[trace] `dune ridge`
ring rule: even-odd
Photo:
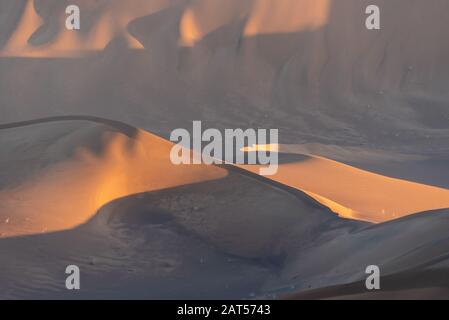
[[[215,179],[224,178],[227,174],[225,169],[209,166],[177,166],[172,164],[169,158],[170,150],[173,144],[167,141],[142,130],[135,129],[127,135],[123,131],[123,126],[114,129],[115,122],[97,118],[65,117],[39,120],[9,125],[2,125],[2,142],[8,146],[11,140],[31,138],[26,136],[14,137],[19,128],[31,129],[47,123],[46,135],[61,135],[53,145],[50,139],[47,152],[63,148],[65,155],[55,155],[58,160],[46,159],[48,155],[44,153],[44,161],[34,161],[21,154],[22,149],[13,147],[10,154],[3,156],[5,165],[11,164],[11,157],[17,156],[25,161],[29,161],[29,165],[43,168],[21,181],[12,185],[5,184],[0,192],[1,220],[9,222],[0,229],[3,236],[18,235],[43,232],[50,232],[74,227],[88,220],[104,205],[113,200],[133,194]],[[83,123],[82,128],[73,129],[73,121]],[[164,178],[160,177],[160,172],[171,172]],[[8,182],[8,172],[3,172],[4,178]],[[91,124],[93,120],[103,125],[97,126]],[[90,143],[86,146],[85,139],[91,139]]]
[[[291,10],[291,0],[225,1],[175,1],[163,0],[151,2],[136,0],[134,6],[128,6],[122,1],[74,1],[82,9],[83,29],[72,34],[63,27],[64,2],[41,2],[21,1],[14,5],[2,0],[3,16],[0,40],[1,95],[6,103],[1,108],[5,122],[79,113],[125,121],[137,127],[157,132],[166,137],[174,127],[187,127],[190,122],[204,116],[211,126],[220,127],[230,123],[241,126],[279,127],[288,143],[309,142],[394,149],[398,147],[425,153],[448,152],[447,93],[449,48],[444,40],[449,10],[445,1],[433,0],[426,2],[399,0],[395,3],[378,0],[373,3],[363,0],[322,1],[308,0],[295,1],[303,10]],[[364,28],[365,9],[368,4],[378,4],[382,9],[382,29],[370,32]],[[276,9],[271,16],[265,12],[274,2]],[[47,75],[37,82],[28,74]],[[172,117],[172,113],[184,114],[182,118]],[[134,50],[136,41],[141,44],[140,50]],[[115,99],[107,96],[114,91]],[[24,13],[33,15],[24,19]]]
[[[232,167],[228,165],[223,168],[205,165],[195,166],[174,166],[169,159],[170,150],[173,144],[147,132],[105,119],[79,116],[66,116],[2,125],[0,129],[10,129],[13,134],[15,128],[35,126],[44,123],[55,123],[55,132],[61,130],[62,136],[61,141],[73,146],[72,156],[56,163],[32,176],[15,187],[5,185],[0,195],[2,205],[3,219],[8,221],[6,229],[1,232],[3,236],[55,231],[74,227],[88,220],[102,206],[116,199],[135,194],[169,188],[177,186],[224,178]],[[281,164],[278,173],[272,177],[265,177],[265,181],[272,180],[305,193],[343,218],[379,223],[420,212],[449,207],[449,191],[444,189],[387,177],[365,171],[332,160],[308,154],[308,159],[298,163]],[[88,124],[85,129],[73,131],[69,128],[67,132],[59,125],[73,121],[91,121],[106,125],[105,129],[93,128]],[[100,145],[96,147],[78,145],[77,139],[84,139],[89,135]],[[245,151],[261,149],[282,152],[283,146],[253,146]],[[237,165],[241,168],[257,174],[259,166]],[[170,172],[170,178],[158,179],[160,170]],[[65,203],[80,203],[78,205],[65,210]],[[354,197],[354,190],[359,190],[358,194]],[[35,211],[39,216],[34,215],[31,211]],[[406,204],[402,199],[409,199]],[[9,140],[7,134],[4,139]],[[292,152],[291,145],[288,149]]]
[[[140,0],[131,6],[127,6],[123,2],[115,0],[110,2],[106,5],[105,1],[96,2],[90,1],[76,1],[72,3],[79,6],[88,19],[83,17],[83,23],[93,25],[87,34],[65,30],[64,7],[55,3],[50,4],[48,8],[44,7],[45,11],[50,12],[58,17],[58,35],[43,45],[34,45],[30,43],[41,28],[50,28],[37,11],[42,10],[42,4],[31,0],[26,0],[21,17],[16,28],[5,45],[0,51],[1,56],[8,57],[76,57],[90,52],[104,50],[108,43],[119,37],[125,38],[130,49],[143,49],[142,44],[128,32],[128,25],[132,21],[172,6],[184,6],[182,16],[179,22],[180,45],[192,46],[208,34],[236,19],[249,19],[243,32],[245,36],[253,36],[259,34],[289,32],[297,32],[305,28],[312,28],[321,26],[326,22],[329,4],[329,0],[322,0],[313,3],[309,0],[294,1],[288,0],[282,0],[278,6],[279,10],[275,15],[269,14],[268,8],[274,4],[269,0],[245,1],[229,1],[224,5],[219,1],[178,1],[162,0],[149,2]],[[291,10],[292,5],[304,12],[300,17]]]
[[[311,154],[304,153],[304,147],[289,145],[283,146],[263,145],[244,149],[243,151],[269,150],[282,153],[304,155],[308,157],[303,161],[295,163],[280,164],[276,174],[268,178],[298,189],[304,192],[342,217],[378,223],[421,212],[439,209],[449,208],[449,190],[410,181],[385,176],[356,168],[340,162]],[[261,166],[254,165],[241,165],[239,166],[256,174]]]
[[[49,122],[30,121],[25,126],[5,125],[0,135],[4,147],[12,145],[24,160],[34,161],[20,146],[27,141],[35,146],[31,155],[41,157],[37,149],[41,149],[47,157],[41,158],[38,172],[22,172],[25,176],[13,176],[6,182],[3,170],[1,194],[13,185],[21,203],[38,199],[27,196],[28,181],[35,181],[35,187],[41,191],[50,180],[45,173],[74,158],[78,168],[94,166],[94,172],[62,170],[56,177],[65,185],[53,184],[51,195],[56,201],[45,207],[31,203],[27,210],[34,220],[55,205],[51,221],[58,221],[58,215],[66,220],[72,209],[78,210],[85,200],[82,193],[72,194],[71,208],[67,208],[67,191],[80,191],[66,179],[85,183],[81,189],[100,197],[98,205],[111,199],[103,198],[99,188],[103,186],[110,196],[117,197],[100,208],[95,215],[86,216],[83,221],[68,220],[73,225],[53,225],[55,232],[22,232],[20,236],[11,234],[0,239],[0,256],[9,258],[1,261],[4,267],[0,277],[4,289],[0,295],[4,298],[51,297],[68,297],[63,280],[65,264],[75,263],[81,267],[86,285],[80,297],[121,297],[174,298],[235,297],[244,298],[254,296],[269,298],[282,297],[298,292],[305,292],[292,297],[325,297],[357,293],[357,287],[344,285],[363,279],[366,263],[378,262],[386,275],[408,274],[447,264],[447,244],[445,232],[447,228],[447,210],[422,213],[375,225],[338,218],[306,196],[292,196],[269,183],[240,174],[228,169],[197,166],[197,172],[181,173],[164,166],[164,157],[146,157],[154,166],[148,175],[142,170],[139,150],[132,138],[142,137],[138,129],[101,120],[99,124],[80,117],[58,121],[56,117]],[[98,180],[95,172],[103,173],[95,166],[97,162],[109,172],[116,164],[119,168],[113,173],[120,180]],[[130,180],[132,188],[148,188],[151,181],[153,188],[143,193],[129,194],[140,190],[127,190],[122,175],[141,174],[137,180]],[[415,285],[424,288],[415,292],[434,297],[435,277]],[[152,150],[161,151],[167,144],[165,140],[149,135]],[[415,286],[410,285],[398,296],[413,295]],[[137,168],[128,168],[119,161],[122,157]],[[16,216],[12,217],[7,228],[15,228]],[[16,206],[6,210],[10,213],[24,209]],[[104,136],[106,141],[94,141],[96,136]],[[88,188],[89,180],[95,184],[96,188]],[[123,281],[110,281],[121,275]],[[309,294],[311,288],[323,288]],[[73,145],[84,151],[80,154]],[[393,281],[390,286],[394,289],[397,285]],[[195,286],[187,285],[191,279]],[[172,185],[166,188],[159,183]],[[17,166],[27,166],[26,161]]]
[[[5,125],[0,125],[0,299],[73,299],[73,293],[65,289],[65,267],[70,264],[81,266],[83,283],[78,298],[202,299],[305,298],[447,297],[449,285],[441,277],[449,273],[448,209],[449,119],[449,44],[447,40],[449,5],[447,0],[100,0],[0,0],[0,114]],[[173,166],[168,159],[171,143],[166,140],[175,128],[188,128],[199,118],[207,128],[279,128],[280,146],[257,146],[280,154],[279,174],[270,178],[258,175],[258,166]],[[362,293],[366,265],[377,264],[386,280],[384,293]],[[65,8],[69,3],[81,6],[81,31],[69,32],[64,28]],[[374,4],[381,8],[381,30],[365,29],[365,7]]]

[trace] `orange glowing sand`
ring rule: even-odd
[[[106,204],[116,199],[134,194],[173,187],[221,178],[227,176],[227,170],[212,166],[194,165],[172,165],[169,156],[172,143],[140,130],[134,140],[120,133],[112,132],[103,133],[104,150],[100,155],[86,148],[79,148],[75,157],[53,165],[41,172],[35,177],[13,189],[4,189],[0,191],[0,218],[9,220],[0,231],[5,236],[12,236],[61,230],[72,228],[84,222],[95,215],[96,211]]]
[[[125,2],[121,1],[112,1],[108,7],[94,22],[93,28],[88,32],[87,36],[75,31],[65,29],[65,20],[67,16],[63,10],[53,18],[58,21],[58,36],[51,41],[42,45],[34,46],[29,43],[29,40],[35,32],[37,32],[44,22],[35,10],[35,2],[32,0],[28,0],[16,29],[0,52],[0,56],[10,57],[31,57],[35,58],[52,57],[78,57],[89,52],[102,50],[116,37],[120,36],[126,39],[129,47],[133,49],[142,49],[143,47],[140,42],[128,33],[127,27],[130,22],[142,16],[161,9],[165,6],[165,1],[159,1],[153,2],[138,1],[136,6],[127,6]]]
[[[258,0],[253,3],[253,8],[244,32],[246,36],[252,36],[260,34],[289,33],[297,32],[309,29],[313,29],[321,27],[327,23],[331,3],[330,0],[316,0],[312,1],[308,0]]]
[[[301,162],[285,164],[281,164],[276,175],[266,177],[302,191],[329,208],[341,217],[378,223],[395,219],[404,216],[420,212],[449,207],[449,190],[404,180],[392,178],[355,168],[339,162],[308,154],[309,158]],[[259,165],[239,165],[245,169],[255,173],[259,172]],[[269,149],[275,151],[280,148],[275,146],[261,146],[261,150]],[[255,151],[258,147],[246,148]]]
[[[94,4],[81,3],[80,9],[83,16],[81,28],[84,28],[85,19],[92,19],[87,25],[92,24],[88,31],[82,33],[65,29],[65,23],[66,15],[64,10],[56,10],[51,17],[58,23],[57,37],[40,45],[33,45],[28,42],[45,23],[36,10],[36,1],[28,0],[14,31],[10,36],[4,47],[0,49],[0,57],[31,57],[35,58],[52,57],[80,57],[90,52],[101,51],[116,37],[124,38],[131,49],[143,49],[142,43],[127,31],[130,23],[142,17],[150,16],[157,12],[171,7],[177,1],[165,0],[133,0],[133,6],[122,0],[109,0],[107,7],[101,2]],[[179,35],[179,44],[183,46],[193,46],[208,34],[234,21],[247,20],[243,33],[249,37],[260,34],[291,33],[321,27],[327,23],[330,5],[330,0],[253,0],[248,2],[239,0],[206,0],[201,1],[193,1],[185,5],[178,21]]]

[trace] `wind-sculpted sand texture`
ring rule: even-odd
[[[153,0],[13,0],[0,1],[0,298],[296,298],[300,299],[395,298],[448,298],[447,276],[449,185],[449,41],[449,2],[445,0]],[[279,145],[272,146],[280,157],[279,171],[274,176],[259,176],[259,165],[174,165],[170,158],[170,135],[176,128],[191,128],[194,120],[201,120],[204,128],[279,129]],[[369,292],[364,289],[365,267],[372,264],[379,265],[386,290]],[[83,290],[74,293],[65,288],[65,268],[73,263],[82,269]],[[75,32],[65,29],[65,8],[76,4],[81,10],[81,29]],[[366,6],[377,5],[381,8],[381,30],[365,29]]]
[[[115,126],[116,122],[99,119],[99,124],[91,123],[87,121],[73,121],[78,117],[66,117],[66,121],[37,121],[33,124],[13,127],[3,129],[0,136],[4,152],[0,160],[4,166],[10,166],[10,170],[2,171],[2,190],[0,194],[1,211],[0,220],[9,222],[0,227],[3,236],[14,236],[26,234],[56,231],[72,228],[84,222],[94,215],[99,208],[113,200],[133,194],[215,179],[219,179],[228,175],[226,170],[210,166],[176,166],[171,163],[169,156],[172,143],[138,129],[129,129],[128,135],[120,130],[127,125]]]
[[[448,153],[447,94],[449,45],[445,42],[449,8],[446,0],[411,1],[309,0],[228,0],[225,5],[221,0],[173,1],[134,1],[132,6],[123,1],[71,1],[81,7],[83,28],[77,33],[69,32],[64,26],[66,1],[2,0],[1,4],[0,39],[0,86],[2,123],[6,123],[59,115],[84,114],[116,120],[160,134],[166,138],[175,127],[190,127],[192,120],[202,120],[212,127],[278,127],[285,143],[319,143],[393,150],[421,153]],[[368,4],[379,4],[383,13],[381,30],[371,31],[364,27],[365,9]],[[31,19],[23,16],[30,13],[36,18]],[[141,43],[139,49],[132,43]]]
[[[2,207],[2,214],[9,213],[9,222],[2,225],[3,237],[0,242],[5,270],[1,275],[5,298],[30,297],[36,296],[44,298],[70,297],[59,278],[64,265],[71,261],[82,266],[84,276],[91,283],[83,291],[82,298],[111,297],[182,298],[279,297],[302,290],[353,281],[364,276],[361,268],[372,259],[383,263],[382,268],[390,273],[442,264],[446,250],[445,245],[434,246],[445,238],[446,211],[431,212],[369,228],[367,224],[339,218],[334,213],[305,194],[287,186],[282,188],[265,178],[228,165],[221,167],[200,165],[167,170],[166,157],[150,157],[152,153],[135,153],[136,145],[143,135],[139,143],[149,143],[146,150],[160,150],[170,143],[152,135],[109,120],[78,117],[64,117],[2,126],[2,145],[12,149],[7,156],[22,155],[16,166],[27,166],[20,177],[2,170],[2,196],[7,195],[21,205]],[[121,179],[106,177],[101,184],[95,173],[101,170],[78,170],[75,176],[68,170],[60,170],[61,164],[70,163],[77,168],[87,166],[69,141],[76,141],[79,150],[90,150],[91,165],[97,165],[106,170],[116,169]],[[110,148],[118,137],[131,140],[115,153]],[[110,279],[118,274],[128,279],[118,283]],[[372,237],[380,237],[382,241],[371,242]],[[132,181],[128,190],[124,181]],[[68,210],[64,205],[68,200],[71,204]],[[210,276],[218,280],[211,283]],[[52,190],[47,195],[41,191]]]
[[[396,219],[403,216],[431,210],[449,208],[449,190],[442,188],[385,176],[356,168],[339,162],[312,155],[308,155],[303,161],[293,163],[281,164],[277,173],[269,178],[286,185],[301,190],[342,217],[378,223]],[[245,169],[255,173],[259,171],[260,165],[240,165]],[[287,146],[285,152],[295,153],[293,146]],[[282,153],[282,145],[277,151]],[[257,145],[254,149],[259,149]]]

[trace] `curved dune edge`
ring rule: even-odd
[[[134,194],[164,189],[223,178],[229,174],[227,170],[216,166],[196,165],[173,165],[169,158],[172,143],[142,130],[137,130],[133,138],[109,127],[87,122],[89,125],[62,137],[63,142],[45,145],[44,154],[49,148],[57,155],[67,152],[64,145],[74,143],[74,154],[53,163],[32,163],[38,167],[37,172],[17,185],[0,189],[0,237],[7,237],[70,229],[84,223],[95,215],[98,209],[113,200]],[[102,145],[101,151],[78,145],[86,142],[86,131],[88,140],[99,140]],[[40,130],[53,130],[54,122],[29,131],[38,136]],[[81,133],[81,140],[75,135]],[[25,141],[31,137],[25,134]],[[22,134],[14,131],[14,135]],[[59,132],[55,128],[55,135]]]
[[[79,57],[91,52],[104,50],[107,45],[117,37],[123,37],[131,49],[145,49],[140,41],[129,33],[128,28],[130,23],[144,16],[148,16],[171,7],[179,8],[182,12],[178,22],[179,44],[183,46],[193,46],[211,32],[236,20],[248,20],[243,31],[244,36],[254,36],[260,34],[287,33],[310,29],[319,28],[327,23],[330,7],[330,0],[279,0],[274,13],[271,0],[252,0],[246,3],[239,0],[227,0],[225,4],[222,0],[194,1],[182,1],[175,2],[168,0],[147,1],[143,0],[134,0],[135,4],[131,6],[120,0],[111,0],[106,6],[104,2],[86,2],[81,5],[82,12],[89,19],[96,19],[88,22],[93,25],[86,35],[66,30],[64,7],[49,6],[53,12],[53,17],[57,17],[58,23],[57,36],[49,41],[42,45],[33,45],[28,42],[47,23],[38,13],[38,3],[34,0],[27,0],[15,30],[11,35],[4,48],[0,49],[0,57],[32,57],[37,58],[60,57]]]
[[[416,213],[433,210],[449,208],[449,190],[441,188],[385,176],[356,168],[327,158],[300,153],[310,158],[301,162],[285,164],[280,164],[277,174],[266,177],[304,192],[339,215],[340,217],[377,223],[385,222]],[[291,147],[286,149],[281,146],[254,146],[250,148],[245,148],[244,151],[268,150],[299,154],[293,151]],[[260,166],[256,165],[241,165],[239,167],[258,174]]]
[[[128,24],[133,20],[140,17],[142,12],[150,14],[164,8],[165,4],[150,3],[143,1],[139,1],[139,7],[127,7],[119,2],[112,3],[105,12],[98,16],[93,28],[89,32],[87,36],[80,36],[78,32],[70,31],[65,28],[65,20],[66,16],[64,10],[59,10],[57,21],[58,19],[59,28],[57,37],[44,45],[35,46],[30,44],[29,41],[32,37],[46,22],[37,13],[34,0],[27,0],[17,27],[11,35],[5,46],[0,51],[0,57],[30,57],[37,58],[60,57],[78,57],[90,52],[99,51],[104,50],[109,43],[116,37],[124,37],[130,49],[143,49],[142,44],[135,38],[128,33],[127,28]],[[85,9],[93,9],[88,7]]]
[[[70,229],[87,221],[104,205],[116,199],[135,194],[223,178],[229,174],[227,169],[209,165],[172,165],[169,156],[173,143],[142,130],[136,129],[132,137],[123,132],[124,128],[111,129],[118,123],[103,119],[76,117],[60,117],[59,121],[83,120],[93,125],[106,125],[99,136],[95,134],[89,139],[101,139],[103,146],[101,154],[77,145],[77,140],[73,141],[76,147],[74,156],[55,163],[48,167],[44,165],[38,174],[14,188],[7,188],[0,191],[0,202],[2,206],[0,213],[0,234],[4,237]],[[303,192],[341,217],[345,218],[379,223],[415,213],[449,207],[449,190],[383,176],[349,166],[329,159],[309,155],[309,159],[302,162],[281,165],[277,174],[266,178]],[[0,128],[9,129],[47,122],[58,122],[58,117],[15,124],[3,125]],[[257,174],[260,166],[239,165],[238,167]],[[280,150],[270,146],[269,150]]]
[[[358,213],[353,210],[342,205],[338,203],[324,197],[309,191],[305,190],[300,190],[302,191],[318,202],[332,210],[335,213],[339,216],[343,218],[349,218],[353,219],[358,216]],[[357,220],[362,220],[360,219],[356,219]]]

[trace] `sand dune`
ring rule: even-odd
[[[270,275],[278,272],[286,252],[313,239],[310,234],[324,223],[342,233],[365,224],[344,222],[303,193],[293,195],[234,171],[214,166],[172,166],[167,158],[171,144],[160,138],[125,125],[110,121],[88,117],[62,117],[1,126],[0,138],[7,151],[0,159],[3,169],[8,163],[12,168],[1,171],[1,232],[0,249],[3,269],[0,279],[3,287],[1,298],[52,297],[68,297],[59,270],[68,261],[81,265],[86,290],[79,297],[145,297],[149,298],[216,297],[250,297]],[[110,278],[117,273],[130,278],[120,284]],[[45,259],[48,255],[57,256],[57,261]],[[162,280],[165,290],[158,285]]]
[[[365,7],[373,2],[356,0],[328,1],[305,0],[299,1],[284,0],[224,1],[136,1],[131,7],[122,1],[97,1],[85,0],[72,2],[81,6],[83,29],[79,32],[68,32],[63,26],[64,6],[59,2],[18,1],[15,6],[4,0],[0,36],[0,93],[4,102],[1,108],[4,123],[57,115],[84,114],[110,118],[168,136],[174,127],[188,127],[192,120],[202,118],[217,128],[230,123],[242,127],[280,127],[287,143],[309,142],[354,146],[362,144],[373,148],[386,147],[394,150],[396,146],[418,152],[446,152],[448,148],[447,114],[447,60],[449,48],[446,44],[443,30],[447,30],[447,1],[435,0],[426,2],[401,0],[394,4],[390,1],[375,1],[384,11],[381,31],[370,32],[364,28]],[[29,74],[46,75],[37,83]],[[184,117],[171,117],[172,112]],[[115,99],[108,96],[114,91]]]
[[[319,28],[328,23],[331,1],[327,0],[319,0],[315,1],[303,0],[283,0],[281,4],[274,5],[274,1],[260,0],[256,0],[253,5],[244,33],[247,36],[253,36],[262,34],[285,33],[293,33],[309,29]]]
[[[138,49],[143,48],[141,44],[126,31],[129,22],[143,15],[162,9],[167,1],[140,1],[134,6],[127,6],[121,1],[109,1],[106,10],[104,1],[95,3],[90,1],[78,1],[83,14],[83,23],[91,25],[88,32],[84,33],[68,31],[65,27],[65,6],[54,2],[49,4],[37,3],[33,0],[27,0],[17,26],[0,52],[0,56],[11,57],[78,57],[96,51],[102,51],[115,37],[123,37],[127,42],[129,48]],[[38,14],[37,10],[44,11],[47,17],[52,17],[53,21],[46,21]],[[45,39],[47,34],[53,34],[53,38]]]
[[[2,145],[10,150],[2,155],[2,162],[20,159],[13,171],[2,171],[1,195],[13,195],[21,206],[11,206],[0,212],[11,214],[11,224],[2,224],[2,231],[7,233],[0,241],[3,271],[0,276],[2,284],[2,298],[71,298],[64,286],[64,266],[74,262],[82,268],[85,286],[77,298],[216,298],[287,297],[298,292],[293,298],[350,298],[357,294],[366,265],[375,263],[381,267],[388,288],[397,295],[385,293],[384,297],[412,297],[420,294],[430,297],[446,292],[432,289],[437,283],[438,274],[447,264],[447,210],[423,213],[375,225],[340,218],[305,194],[285,192],[264,177],[253,179],[252,173],[242,174],[237,170],[203,166],[173,168],[166,163],[165,152],[151,153],[168,147],[168,143],[152,135],[105,120],[96,121],[75,119],[39,121],[26,124],[5,126],[1,132]],[[42,232],[33,228],[25,229],[26,223],[18,220],[22,215],[31,217],[32,225],[43,226],[47,224],[56,232]],[[423,272],[429,275],[426,281],[408,285],[402,277]],[[363,293],[363,298],[377,298],[377,294]],[[85,215],[88,204],[95,210]],[[20,172],[19,177],[10,172]],[[4,197],[1,203],[8,205]],[[118,275],[124,281],[116,281]]]
[[[2,125],[0,129],[0,298],[189,298],[306,298],[447,297],[447,281],[438,280],[448,272],[448,253],[449,161],[449,45],[447,38],[449,7],[448,0],[152,0],[72,0],[81,7],[82,30],[72,33],[64,28],[66,1],[0,0],[0,112]],[[191,127],[193,120],[202,120],[205,128],[279,128],[281,149],[275,149],[292,161],[281,163],[277,176],[263,177],[256,174],[257,166],[173,166],[168,157],[172,144],[166,141],[173,129]],[[366,293],[361,287],[368,264],[378,264],[386,281],[385,293]],[[66,290],[64,269],[71,263],[82,268],[83,290],[76,295]],[[372,3],[381,6],[381,30],[365,29],[365,8]]]
[[[446,275],[448,271],[445,267],[434,272],[424,271],[414,271],[403,274],[398,274],[385,277],[382,291],[367,293],[364,289],[364,285],[363,281],[356,282],[344,285],[312,290],[307,291],[303,293],[286,296],[287,299],[298,299],[302,300],[321,299],[360,300],[393,300],[397,299],[408,300],[444,300],[448,295],[446,279]],[[408,281],[410,278],[417,279],[413,282]]]
[[[1,193],[3,220],[8,222],[1,231],[2,235],[7,236],[59,230],[71,228],[87,220],[100,208],[108,202],[128,195],[214,179],[220,179],[227,175],[226,170],[210,166],[173,166],[168,157],[172,144],[143,131],[136,131],[131,138],[107,128],[93,128],[90,124],[83,128],[72,129],[73,123],[66,130],[61,124],[55,125],[54,132],[65,137],[58,140],[58,144],[73,145],[67,158],[60,159],[50,166],[44,162],[32,166],[42,166],[46,169],[12,188],[5,182],[9,180],[4,176],[5,187]],[[361,170],[321,157],[310,156],[300,163],[281,164],[277,174],[269,178],[286,185],[301,190],[342,217],[379,223],[414,213],[449,207],[449,190],[387,177]],[[89,137],[90,134],[100,149],[94,150],[90,147],[77,146],[79,138]],[[15,129],[10,128],[2,136],[3,142],[15,141]],[[16,156],[18,151],[13,149],[2,161],[6,163]],[[160,171],[171,171],[170,178],[158,178]],[[259,166],[240,166],[257,174]],[[67,202],[80,204],[67,210],[63,208]],[[59,195],[58,190],[63,190],[67,184],[66,191]],[[47,135],[53,131],[51,127],[46,129]],[[38,215],[36,218],[30,211]]]
[[[227,175],[227,171],[216,167],[194,166],[176,166],[171,163],[169,156],[172,144],[158,137],[137,129],[130,137],[108,125],[107,121],[103,124],[65,120],[57,123],[53,122],[40,124],[36,123],[29,126],[3,129],[0,136],[3,148],[9,152],[3,152],[0,160],[4,167],[14,164],[18,158],[20,161],[16,168],[24,176],[11,176],[9,171],[2,171],[2,187],[0,193],[0,222],[8,221],[0,225],[0,232],[3,237],[61,230],[72,228],[86,221],[95,214],[97,210],[110,201],[133,194],[222,178]],[[49,137],[48,141],[40,140],[42,136]],[[36,131],[40,132],[37,137],[32,134]],[[22,168],[27,165],[27,174]]]
[[[413,182],[380,175],[349,166],[339,162],[313,155],[305,155],[308,157],[303,161],[296,163],[281,164],[277,173],[269,178],[303,191],[321,203],[327,206],[342,217],[378,223],[387,221],[411,214],[438,209],[449,208],[449,190]],[[255,173],[259,172],[260,166],[242,165],[241,167]],[[272,150],[276,152],[283,152],[283,147],[278,148],[259,146],[263,150]],[[292,152],[292,146],[286,146],[284,152]],[[258,145],[250,150],[259,150]]]
[[[440,210],[409,216],[386,223],[379,224],[326,241],[297,253],[296,258],[291,260],[274,286],[279,286],[282,278],[285,287],[292,285],[297,288],[297,292],[304,292],[304,295],[300,294],[296,298],[306,297],[310,294],[310,298],[326,298],[350,296],[368,299],[384,298],[431,298],[436,296],[438,292],[432,288],[441,287],[440,298],[447,298],[443,291],[447,289],[447,284],[440,276],[447,273],[448,260],[446,235],[444,231],[447,227],[448,217],[448,210]],[[366,266],[372,264],[378,265],[381,271],[385,291],[379,292],[367,292],[364,283]],[[428,292],[420,296],[420,291],[425,292],[427,288]]]
[[[164,0],[152,1],[138,1],[131,6],[127,5],[121,1],[76,1],[72,3],[80,6],[83,13],[83,22],[89,25],[89,32],[84,34],[65,30],[65,7],[55,2],[47,4],[37,3],[33,0],[26,0],[22,13],[17,26],[0,52],[2,56],[25,57],[75,57],[94,51],[102,50],[117,37],[125,38],[130,48],[137,49],[143,49],[142,44],[127,31],[128,24],[134,20],[178,4],[184,5],[182,16],[179,23],[180,44],[190,46],[200,41],[208,34],[236,19],[243,19],[248,15],[248,20],[243,34],[249,36],[270,33],[297,32],[305,28],[317,28],[326,23],[329,7],[329,0],[324,0],[319,2],[282,0],[276,7],[280,9],[273,15],[270,9],[273,5],[273,1],[229,1],[224,5],[219,1],[198,1],[188,2]],[[54,36],[46,43],[37,45],[29,42],[35,42],[51,29]],[[51,23],[42,19],[38,12],[43,10],[46,18],[51,13],[58,23]],[[301,9],[302,14],[299,18],[292,5]]]

